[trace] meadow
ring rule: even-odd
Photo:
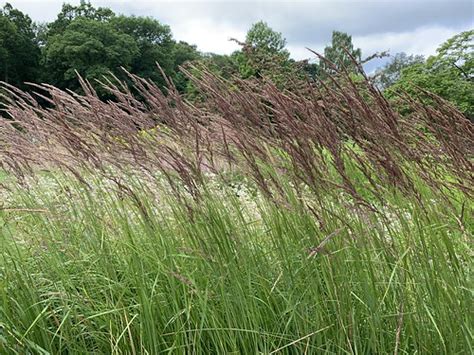
[[[130,74],[131,87],[114,81],[103,84],[115,100],[100,101],[90,84],[82,80],[83,95],[65,92],[48,85],[38,86],[36,96],[7,85],[4,89],[9,119],[0,120],[0,246],[0,354],[362,354],[467,354],[473,351],[472,285],[473,171],[474,126],[446,101],[428,93],[430,106],[401,93],[398,106],[387,101],[365,76],[341,75],[319,85],[296,80],[284,90],[265,80],[230,82],[203,69],[186,72],[201,97],[191,104],[171,84],[164,94],[154,84]]]

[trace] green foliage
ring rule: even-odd
[[[392,58],[383,68],[377,70],[375,76],[375,82],[378,87],[383,90],[391,86],[400,79],[401,73],[403,69],[407,68],[412,65],[417,64],[424,63],[425,59],[422,55],[408,55],[403,52],[395,54]]]
[[[435,70],[439,67],[448,66],[455,68],[464,79],[474,81],[474,30],[469,31],[465,31],[458,34],[449,39],[438,48],[437,55],[428,59],[428,64],[432,66]]]
[[[70,4],[63,3],[61,11],[58,15],[56,20],[48,25],[47,36],[52,36],[62,34],[71,23],[77,18],[83,18],[99,22],[107,22],[116,15],[114,13],[111,9],[101,7],[97,8],[93,7],[89,2],[81,1],[79,6],[75,6]]]
[[[206,66],[210,68],[213,72],[225,78],[229,78],[233,75],[237,75],[239,72],[238,64],[236,61],[237,56],[235,52],[234,55],[229,56],[227,55],[209,54],[202,60],[205,62]]]
[[[88,176],[88,189],[58,172],[39,175],[29,189],[13,185],[5,200],[10,204],[0,211],[0,271],[0,353],[150,354],[171,353],[215,354],[301,354],[337,353],[386,354],[398,349],[399,353],[462,354],[472,353],[472,320],[469,311],[472,301],[469,270],[472,222],[467,219],[473,205],[461,206],[461,201],[451,200],[453,210],[428,189],[415,199],[388,192],[378,214],[363,213],[347,198],[328,194],[318,217],[325,222],[323,227],[305,206],[316,199],[310,192],[297,195],[286,182],[291,204],[281,205],[263,199],[252,193],[252,184],[242,180],[234,187],[210,179],[199,203],[186,206],[174,197],[166,183],[149,186],[137,176],[120,172],[122,183],[127,184],[126,194],[105,178]],[[465,218],[460,223],[457,216],[462,208]],[[284,183],[284,176],[275,171],[275,176]]]
[[[289,57],[289,52],[285,48],[286,44],[286,40],[281,33],[275,31],[268,26],[268,24],[262,21],[260,21],[252,25],[246,35],[245,43],[249,46],[256,50],[266,52],[266,53],[277,54]]]
[[[94,83],[94,79],[100,79],[111,72],[124,79],[120,66],[141,77],[150,79],[160,86],[165,86],[165,80],[155,65],[158,63],[166,75],[177,81],[178,88],[183,89],[186,81],[182,75],[178,75],[178,67],[186,61],[198,58],[199,54],[195,47],[183,42],[176,43],[172,38],[171,31],[169,27],[150,17],[122,16],[117,16],[108,8],[95,8],[89,3],[82,2],[79,6],[64,5],[56,21],[50,24],[44,36],[43,63],[45,70],[45,80],[61,88],[78,90],[79,85],[76,75],[76,71],[84,77]]]
[[[241,77],[241,74],[239,70],[239,66],[236,60],[237,52],[236,52],[231,55],[221,55],[210,53],[203,54],[200,58],[196,59],[194,65],[190,70],[191,74],[197,78],[201,77],[201,70],[205,68],[211,72],[225,79],[230,80],[235,77]],[[205,98],[192,81],[187,80],[184,81],[186,98],[192,101],[200,101]],[[181,73],[180,75],[185,76]]]
[[[265,22],[261,21],[254,24],[247,33],[245,43],[234,40],[243,47],[229,55],[205,54],[198,60],[200,68],[202,66],[214,73],[226,79],[231,79],[235,77],[241,79],[248,79],[265,77],[271,79],[274,83],[280,87],[286,87],[289,80],[293,79],[298,75],[304,75],[304,73],[297,68],[294,61],[290,58],[289,51],[285,48],[286,41],[282,34],[273,30]],[[201,98],[193,83],[188,82],[186,86],[186,91],[187,97],[193,100],[200,100]],[[195,68],[192,71],[193,75],[200,76],[199,69]]]
[[[181,66],[189,62],[198,61],[201,57],[201,53],[197,49],[196,45],[191,45],[184,41],[180,41],[173,44],[171,56],[173,60],[173,66],[170,75],[178,91],[183,93],[186,92],[187,88],[189,84],[189,80],[185,76],[180,70]]]
[[[352,41],[352,37],[346,33],[337,31],[333,31],[331,45],[326,47],[324,51],[324,57],[332,63],[329,63],[325,61],[320,61],[321,73],[332,74],[344,69],[350,72],[355,70],[355,65],[354,61],[359,62],[361,61],[361,49],[355,49]],[[335,68],[332,68],[334,64]]]
[[[449,39],[438,48],[436,55],[429,57],[425,63],[417,63],[402,69],[400,79],[386,92],[389,98],[394,97],[397,90],[401,90],[410,94],[415,95],[419,94],[419,88],[429,91],[451,102],[462,112],[468,117],[474,118],[474,30],[470,30],[461,33]]]
[[[25,81],[46,82],[64,89],[79,90],[76,72],[93,82],[110,72],[125,80],[120,67],[124,67],[132,73],[151,80],[161,87],[165,86],[165,80],[156,68],[156,62],[174,82],[180,92],[187,92],[189,97],[193,97],[193,86],[179,70],[180,66],[187,62],[199,61],[218,74],[228,78],[234,75],[243,79],[265,77],[269,78],[280,87],[288,87],[294,77],[305,77],[324,79],[344,68],[350,72],[355,72],[355,62],[361,62],[361,49],[354,48],[351,35],[334,30],[330,45],[325,48],[324,55],[333,65],[321,60],[318,64],[308,63],[297,63],[291,59],[284,36],[262,21],[253,24],[247,33],[241,49],[229,56],[212,54],[203,56],[194,45],[173,40],[170,27],[152,18],[117,15],[109,8],[95,7],[89,2],[81,1],[79,5],[64,4],[55,21],[45,25],[34,24],[29,17],[7,4],[0,11],[0,79],[22,88]],[[432,92],[450,101],[470,118],[474,118],[474,77],[473,30],[458,34],[441,45],[436,54],[425,61],[421,57],[399,53],[382,69],[377,72],[376,83],[390,99],[399,88],[413,95],[419,87]]]
[[[151,79],[163,87],[166,84],[160,72],[157,70],[156,63],[158,63],[167,75],[171,76],[174,69],[174,60],[173,56],[174,44],[172,37],[170,28],[156,20],[148,17],[123,16],[119,16],[114,18],[110,21],[118,33],[127,34],[133,38],[138,50],[133,56],[130,66],[131,72],[142,77]]]
[[[281,33],[277,32],[272,29],[265,22],[261,21],[254,24],[247,33],[246,38],[241,51],[234,52],[232,55],[233,59],[238,66],[240,75],[243,78],[267,76],[275,81],[282,80],[290,65],[289,52],[285,49],[286,41]]]
[[[57,34],[49,38],[44,50],[44,65],[48,76],[49,82],[60,87],[75,90],[79,88],[76,71],[82,76],[92,82],[96,79],[101,79],[111,71],[117,71],[120,66],[130,69],[135,57],[139,52],[137,44],[131,36],[117,31],[111,22],[101,22],[81,17],[78,17],[71,22],[61,34]]]
[[[38,75],[40,54],[40,50],[35,38],[34,26],[29,16],[24,14],[7,3],[0,11],[0,79],[11,84],[22,87],[25,81],[36,81]]]

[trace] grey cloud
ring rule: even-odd
[[[93,5],[110,7],[118,13],[152,16],[164,23],[169,24],[176,38],[191,41],[205,48],[216,48],[215,51],[229,51],[228,36],[243,36],[251,24],[259,20],[267,21],[271,27],[280,32],[287,38],[289,47],[295,57],[307,56],[302,49],[306,46],[319,50],[330,41],[332,30],[339,30],[347,32],[360,42],[363,50],[372,51],[381,41],[379,49],[414,50],[420,49],[429,52],[447,38],[435,38],[436,33],[446,34],[474,27],[473,22],[474,17],[473,2],[469,0],[364,0],[306,1],[302,0],[284,1],[197,1],[107,0],[92,0]],[[9,0],[12,4],[29,13],[33,19],[53,20],[64,0]],[[434,29],[433,36],[429,36],[430,29]],[[428,45],[422,42],[431,41]],[[78,0],[70,2],[78,4]],[[226,33],[220,33],[224,28]]]
[[[423,26],[453,26],[473,21],[473,2],[468,0],[459,0],[429,1],[425,0],[379,1],[254,1],[154,1],[138,1],[131,2],[121,2],[119,7],[125,12],[132,13],[151,14],[166,22],[185,21],[191,17],[211,18],[216,22],[223,22],[236,27],[247,27],[252,23],[261,19],[268,21],[275,28],[283,32],[289,41],[314,41],[315,36],[326,38],[332,30],[339,29],[357,36],[367,35],[371,33],[408,31]],[[106,4],[114,1],[100,1]]]
[[[282,23],[282,29],[285,33],[289,41],[314,41],[315,37],[327,38],[334,29],[345,31],[355,36],[364,36],[375,33],[392,32],[407,32],[420,27],[431,26],[458,26],[462,23],[472,22],[472,1],[435,1],[387,2],[383,1],[375,2],[334,2],[330,8],[307,4],[301,10],[295,7],[287,9],[286,21]]]
[[[218,25],[226,24],[241,32],[249,28],[251,24],[261,19],[267,21],[271,27],[283,33],[291,47],[296,48],[310,47],[319,49],[330,41],[332,30],[348,31],[355,38],[363,38],[387,33],[409,33],[421,28],[440,28],[465,29],[473,26],[473,3],[468,0],[405,0],[397,1],[383,0],[375,1],[371,0],[365,1],[350,0],[340,1],[194,1],[138,1],[132,2],[122,2],[120,7],[122,12],[153,16],[170,25],[178,24],[181,29],[189,22],[189,26],[196,26],[196,21],[189,20],[202,19]],[[390,43],[381,43],[381,50],[390,47]],[[103,3],[111,3],[104,0]]]

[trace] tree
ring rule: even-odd
[[[428,59],[428,64],[435,70],[451,67],[455,71],[457,71],[459,76],[464,79],[472,82],[474,79],[474,30],[465,31],[458,34],[449,39],[438,48],[437,55]]]
[[[172,54],[174,41],[173,43],[170,28],[156,20],[148,17],[120,16],[110,20],[114,27],[119,32],[131,36],[134,40],[138,48],[138,51],[132,60],[130,67],[131,72],[142,77],[151,79],[161,85],[164,85],[164,79],[157,69],[156,63],[158,62],[167,75],[171,75],[173,68],[173,61]]]
[[[286,44],[286,40],[281,33],[277,32],[272,29],[264,22],[261,21],[254,24],[247,33],[245,43],[236,42],[242,45],[242,50],[234,52],[231,57],[237,66],[241,77],[245,78],[266,76],[272,79],[275,83],[283,85],[291,74],[293,61],[291,60],[289,51],[285,48]]]
[[[398,81],[401,75],[402,70],[412,65],[424,63],[425,59],[422,55],[408,55],[403,52],[395,54],[392,58],[384,67],[377,70],[374,77],[376,85],[379,89],[383,90],[391,86]]]
[[[160,65],[166,75],[174,79],[183,81],[185,79],[176,73],[177,69],[184,61],[192,59],[198,56],[196,48],[183,42],[178,43],[174,41],[169,27],[150,17],[122,16],[116,16],[113,11],[107,8],[95,8],[88,2],[82,1],[79,6],[65,5],[55,21],[49,25],[44,40],[45,44],[43,60],[48,74],[47,80],[62,88],[78,89],[75,70],[89,79],[96,79],[109,72],[113,72],[121,78],[126,79],[119,67],[123,66],[132,73],[144,78],[150,79],[160,86],[165,86],[165,80],[157,68],[156,63]]]
[[[268,24],[262,21],[260,21],[252,25],[252,26],[247,33],[245,43],[249,46],[256,50],[265,52],[271,54],[276,54],[285,56],[289,56],[288,52],[285,48],[286,44],[286,40],[281,33],[275,31],[268,26]]]
[[[202,56],[197,49],[196,45],[191,45],[183,41],[179,41],[173,45],[172,57],[173,61],[172,75],[171,76],[176,87],[180,92],[184,93],[187,89],[189,81],[184,74],[180,71],[180,67],[186,63],[196,61],[202,58]]]
[[[35,81],[38,72],[40,53],[39,47],[37,43],[33,23],[29,16],[24,14],[7,3],[0,11],[0,70],[1,80],[22,87],[25,81]]]
[[[48,25],[47,37],[63,33],[70,24],[77,18],[83,18],[100,22],[107,22],[116,15],[111,9],[102,7],[96,8],[91,5],[91,3],[81,0],[80,5],[76,6],[69,4],[63,4],[61,11],[58,15],[56,20]]]
[[[390,98],[394,97],[398,89],[413,95],[419,94],[419,88],[429,91],[451,102],[462,112],[469,118],[474,119],[474,30],[470,30],[461,33],[449,39],[437,49],[437,54],[428,58],[425,63],[417,63],[402,69],[400,78],[387,92],[387,96]]]
[[[10,82],[11,73],[13,70],[13,62],[12,58],[14,58],[15,45],[17,34],[16,28],[10,20],[5,16],[0,15],[0,61],[1,79],[6,82]]]
[[[320,74],[324,75],[323,73],[331,75],[343,69],[344,69],[350,72],[355,71],[356,67],[354,60],[359,63],[361,60],[361,48],[354,49],[354,46],[352,42],[352,37],[346,33],[337,31],[333,31],[331,45],[326,47],[324,51],[324,57],[334,65],[335,70],[332,65],[321,59],[320,66],[321,69]]]
[[[219,77],[227,79],[231,79],[235,76],[239,76],[239,69],[237,64],[233,55],[223,55],[210,53],[199,54],[199,58],[195,58],[192,62],[194,64],[192,68],[188,68],[191,74],[197,78],[201,77],[203,68]],[[188,99],[195,102],[204,100],[204,97],[193,81],[186,79],[182,73],[178,73],[178,77],[182,76],[184,80],[178,82],[180,86],[177,88],[182,87],[185,94]]]
[[[115,27],[109,22],[102,22],[80,17],[73,20],[65,29],[63,33],[55,35],[49,38],[44,49],[44,65],[48,75],[49,82],[59,87],[75,90],[79,88],[76,71],[87,80],[101,79],[111,71],[116,73],[121,66],[130,69],[135,56],[140,52],[136,42],[131,36],[117,31]]]

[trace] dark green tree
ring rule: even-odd
[[[44,59],[44,66],[50,83],[59,87],[74,90],[79,88],[76,71],[82,76],[92,82],[96,79],[100,79],[111,72],[120,73],[119,68],[122,66],[130,70],[134,59],[140,51],[133,37],[118,31],[110,22],[102,22],[82,17],[78,17],[71,22],[63,32],[49,37],[43,51]]]
[[[7,3],[0,11],[0,79],[11,84],[22,87],[24,82],[29,81],[36,81],[39,68],[40,50],[35,36],[34,25],[30,17],[24,14]]]
[[[188,63],[194,62],[199,60],[203,57],[195,45],[191,45],[183,41],[178,41],[180,42],[174,43],[172,53],[173,65],[171,78],[175,85],[178,90],[183,93],[186,92],[189,82],[186,76],[180,71],[180,67]]]
[[[134,56],[130,65],[130,71],[135,74],[141,77],[150,79],[162,86],[166,83],[158,69],[156,64],[157,62],[168,76],[172,76],[174,67],[173,51],[175,43],[173,41],[170,28],[156,20],[148,17],[123,16],[119,16],[114,18],[110,21],[117,32],[129,35],[135,42],[138,48],[138,52]]]
[[[178,66],[188,60],[192,60],[199,56],[195,47],[183,42],[178,43],[174,41],[169,27],[150,17],[122,16],[116,16],[109,8],[95,8],[88,2],[82,1],[79,6],[65,4],[56,20],[48,26],[44,39],[43,61],[48,81],[62,88],[78,89],[78,82],[76,76],[76,71],[90,79],[98,79],[108,72],[112,72],[122,79],[126,79],[119,67],[123,67],[132,73],[144,78],[151,79],[160,86],[165,86],[165,81],[156,64],[158,63],[166,75],[179,82],[186,80],[177,73]]]
[[[14,66],[13,61],[15,49],[15,45],[17,34],[16,28],[10,20],[5,16],[0,15],[0,68],[1,80],[6,82],[10,82],[12,74],[14,70]]]
[[[361,60],[361,49],[355,48],[352,42],[352,37],[346,33],[337,31],[333,31],[331,45],[326,47],[324,51],[324,57],[333,64],[335,68],[330,64],[323,60],[320,61],[321,73],[322,75],[327,74],[334,74],[340,70],[344,69],[350,72],[355,71],[356,66],[354,60],[359,63]]]
[[[172,58],[173,56],[173,68],[178,71],[180,66],[187,62],[198,60],[202,57],[201,53],[197,49],[197,45],[192,45],[188,43],[183,41],[178,41],[180,42],[175,43],[173,47]]]
[[[219,77],[232,80],[234,76],[240,77],[240,74],[238,64],[236,63],[234,55],[223,55],[211,53],[200,54],[200,57],[192,61],[193,66],[190,70],[191,74],[199,79],[202,73],[201,70],[204,68]],[[186,79],[183,83],[184,85],[184,92],[187,98],[193,101],[198,101],[204,99],[202,95],[192,81]]]
[[[63,33],[70,24],[77,18],[83,18],[100,22],[107,22],[116,15],[111,9],[102,7],[96,8],[88,2],[81,0],[80,5],[76,6],[70,4],[64,3],[61,10],[56,19],[53,23],[48,24],[47,36],[52,36]]]
[[[269,27],[267,23],[261,21],[254,24],[247,33],[245,42],[241,43],[237,41],[242,47],[242,49],[233,53],[231,57],[236,64],[241,77],[245,78],[266,76],[271,79],[277,84],[284,87],[286,82],[293,73],[293,67],[294,61],[291,60],[289,51],[285,48],[286,44],[286,40],[281,33],[275,31]]]
[[[234,76],[239,74],[239,69],[238,64],[235,60],[235,55],[223,55],[211,53],[207,53],[203,58],[203,62],[211,71],[224,78],[228,79]]]

